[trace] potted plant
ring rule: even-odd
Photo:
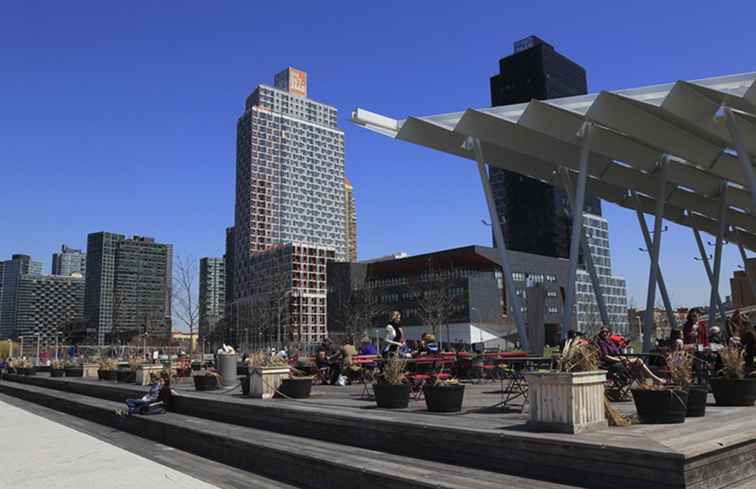
[[[290,377],[283,379],[278,389],[277,394],[281,397],[298,399],[309,398],[311,394],[312,383],[315,376],[308,375],[304,372],[290,366]]]
[[[221,377],[219,373],[213,369],[208,368],[206,369],[201,369],[197,371],[192,371],[192,376],[196,390],[199,391],[209,391],[218,389],[221,383]]]
[[[568,347],[557,364],[558,369],[554,371],[538,372],[524,373],[528,386],[529,416],[527,423],[529,427],[539,430],[560,432],[573,434],[590,430],[603,428],[608,426],[605,409],[605,399],[604,392],[607,372],[598,369],[599,351],[593,344],[575,342]]]
[[[423,391],[428,411],[433,412],[457,412],[461,410],[464,396],[464,392],[465,386],[453,378],[446,380],[442,380],[434,376],[434,382],[426,384],[423,388]]]
[[[275,355],[271,355],[265,352],[256,352],[249,355],[247,359],[248,375],[242,378],[243,391],[247,388],[243,384],[248,383],[248,396],[255,398],[269,399],[273,397],[283,381],[289,377],[289,366],[285,360]]]
[[[406,380],[405,370],[406,368],[406,361],[396,356],[391,356],[384,364],[383,372],[376,376],[376,380],[373,386],[377,406],[381,408],[396,409],[407,408],[409,401],[410,387]]]
[[[719,352],[723,367],[718,373],[719,375],[709,379],[716,405],[721,406],[753,406],[756,401],[756,378],[745,378],[745,363],[743,350],[731,345]]]
[[[52,361],[50,366],[51,368],[50,373],[51,371],[51,377],[63,377],[64,373],[64,365],[63,361],[57,359]]]
[[[72,363],[66,362],[64,366],[64,372],[66,377],[83,377],[83,367]]]
[[[31,361],[25,358],[18,358],[11,361],[11,366],[17,374],[22,375],[28,376],[32,376],[36,374],[36,370]]]
[[[692,371],[694,358],[688,351],[680,350],[668,354],[666,358],[666,363],[669,370],[672,383],[688,391],[686,414],[687,417],[697,417],[704,416],[705,413],[708,390],[705,386],[697,385],[692,384]]]
[[[104,358],[99,360],[98,364],[99,364],[98,376],[100,380],[113,381],[117,381],[117,376],[118,360],[111,358]]]
[[[129,358],[128,362],[128,366],[124,368],[123,366],[119,367],[116,373],[117,379],[118,382],[127,383],[136,383],[136,372],[141,363],[142,362],[135,358]]]

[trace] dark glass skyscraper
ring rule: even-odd
[[[508,249],[554,257],[569,258],[571,224],[569,202],[563,190],[530,178],[500,168],[490,167],[490,177],[496,208],[504,223],[504,235]],[[534,35],[514,43],[514,54],[501,59],[499,63],[500,73],[490,78],[492,106],[496,106],[530,102],[533,98],[540,100],[587,94],[587,85],[585,69],[557,52],[553,47]],[[601,204],[599,199],[586,195],[585,212],[601,216]]]

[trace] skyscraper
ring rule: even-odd
[[[356,205],[353,191],[353,187],[349,179],[345,177],[344,181],[345,197],[345,222],[346,226],[345,230],[347,255],[347,261],[352,262],[357,261],[357,230]]]
[[[20,277],[16,298],[16,335],[27,337],[39,335],[41,344],[53,345],[55,341],[55,336],[58,331],[63,331],[67,323],[81,321],[83,317],[85,285],[84,279],[80,274],[76,273],[68,276],[27,274]]]
[[[290,67],[276,75],[276,88],[260,84],[247,99],[245,112],[237,122],[237,161],[235,219],[236,255],[239,259],[284,243],[299,242],[334,248],[339,260],[346,257],[344,214],[344,143],[343,131],[337,127],[337,112],[335,108],[307,98],[307,78],[304,72]]]
[[[13,338],[17,337],[17,330],[16,326],[17,314],[17,292],[22,276],[27,275],[40,275],[42,272],[42,263],[32,260],[30,256],[21,254],[13,254],[11,259],[3,262],[0,268],[0,338]]]
[[[215,258],[205,257],[200,260],[199,273],[200,271],[199,288],[199,334],[201,338],[206,338],[213,330],[218,321],[222,319],[224,312],[224,308],[226,297],[225,289],[226,283],[226,270],[224,258]]]
[[[225,304],[229,304],[233,302],[234,298],[235,256],[235,229],[232,225],[231,227],[226,228],[225,252],[224,256],[225,272],[225,285],[224,289],[225,295]]]
[[[563,190],[530,178],[495,167],[490,167],[490,179],[496,208],[504,224],[504,237],[508,249],[548,256],[565,258],[569,257],[571,225],[569,202]],[[585,94],[587,90],[586,72],[582,67],[555,51],[553,47],[535,36],[531,36],[515,43],[515,53],[499,61],[500,73],[490,78],[492,106],[497,106],[528,102],[533,99],[539,100]],[[601,216],[601,204],[599,199],[586,196],[584,211],[597,216]]]
[[[123,235],[106,232],[88,234],[87,251],[87,268],[85,295],[85,318],[97,332],[97,339],[100,344],[115,341],[127,341],[132,337],[145,331],[152,336],[169,337],[171,328],[172,245],[156,243],[154,238],[136,236],[128,239]]]
[[[629,323],[627,311],[627,303],[626,280],[620,276],[613,275],[609,243],[608,222],[604,217],[584,213],[584,227],[596,272],[606,306],[611,328],[621,334],[629,334]],[[576,281],[576,295],[575,310],[578,330],[590,334],[597,333],[602,323],[589,273],[582,268],[577,270]]]
[[[69,276],[75,272],[85,276],[86,268],[86,254],[79,250],[71,248],[66,245],[61,245],[61,251],[52,255],[52,275],[58,275]]]
[[[333,107],[308,98],[307,73],[293,68],[288,68],[275,75],[275,86],[259,85],[247,99],[245,111],[237,122],[236,198],[235,202],[233,299],[236,306],[281,304],[282,300],[304,312],[325,305],[325,280],[316,279],[322,265],[325,274],[325,261],[334,259],[343,260],[347,257],[346,219],[344,173],[344,134],[337,124],[337,110]],[[276,322],[287,321],[285,329],[290,330],[295,317],[302,317],[294,327],[307,341],[317,341],[326,334],[325,323],[315,314],[287,314],[276,316]],[[303,278],[295,280],[294,273],[284,274],[278,272],[283,269],[293,270],[295,265],[303,267],[295,274],[305,273]],[[281,282],[285,282],[286,290],[279,291]],[[235,317],[238,325],[238,308]]]

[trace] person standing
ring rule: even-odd
[[[390,319],[385,328],[386,335],[385,336],[385,341],[386,345],[383,352],[384,359],[391,355],[395,355],[398,350],[404,343],[404,338],[403,331],[400,325],[401,321],[401,313],[397,310],[393,310],[390,316]]]

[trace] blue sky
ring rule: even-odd
[[[729,1],[726,15],[715,2],[633,2],[617,8],[616,2],[447,2],[443,1],[363,2],[52,2],[24,1],[4,5],[0,23],[0,195],[0,258],[22,251],[44,261],[49,272],[51,253],[63,243],[85,248],[87,233],[101,230],[146,235],[174,244],[177,255],[220,256],[223,252],[225,227],[233,222],[235,127],[246,97],[258,83],[272,83],[272,74],[289,65],[308,71],[312,98],[337,106],[346,136],[347,173],[353,182],[357,199],[360,259],[401,251],[416,253],[490,241],[489,231],[479,220],[488,217],[474,164],[370,133],[348,122],[349,114],[357,106],[395,117],[440,113],[489,104],[488,78],[496,72],[498,59],[511,53],[513,41],[535,33],[587,69],[590,92],[756,70],[755,2]],[[697,252],[689,231],[673,225],[664,236],[663,267],[675,305],[709,302],[703,267],[692,258]],[[644,303],[648,266],[633,213],[606,204],[615,270],[627,278],[630,296],[639,304]],[[728,278],[739,262],[736,248],[726,250],[721,293],[729,295]]]

